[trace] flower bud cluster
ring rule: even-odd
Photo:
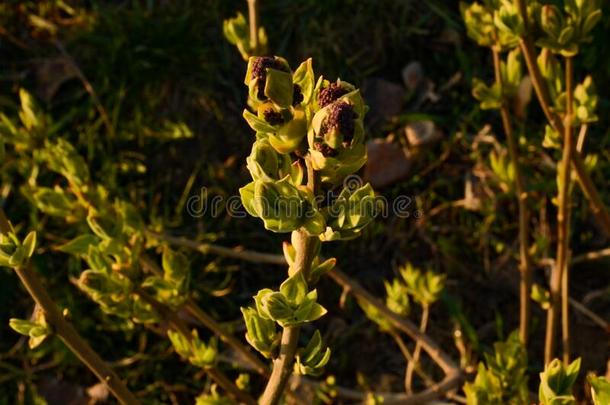
[[[243,204],[250,214],[262,219],[266,229],[276,232],[290,232],[302,228],[312,236],[319,236],[321,240],[348,239],[357,236],[373,216],[368,210],[360,210],[360,217],[354,211],[347,224],[344,218],[330,218],[328,208],[319,207],[314,194],[305,186],[306,178],[304,159],[308,159],[321,187],[332,188],[340,184],[346,177],[360,169],[366,162],[363,119],[367,109],[358,89],[346,82],[339,80],[331,82],[321,77],[315,82],[311,59],[303,62],[293,73],[286,61],[279,57],[252,57],[249,61],[245,81],[249,89],[249,103],[255,113],[245,109],[243,116],[257,135],[250,155],[247,159],[247,167],[254,181],[240,189]],[[357,199],[373,193],[371,186],[363,186],[350,200],[352,205],[358,203]]]

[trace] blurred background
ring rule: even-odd
[[[396,275],[397,267],[407,262],[447,275],[447,288],[441,302],[432,309],[429,333],[455,357],[473,365],[494,342],[507,336],[518,324],[518,253],[516,203],[505,178],[505,142],[497,113],[482,110],[470,94],[472,77],[493,79],[490,53],[466,38],[457,0],[259,0],[260,23],[267,31],[270,52],[285,57],[294,69],[304,59],[313,57],[315,73],[331,80],[339,77],[361,88],[370,109],[366,119],[369,161],[361,175],[389,200],[408,196],[408,215],[379,217],[358,240],[324,244],[324,255],[337,257],[340,268],[379,296],[384,296],[383,281]],[[194,213],[192,203],[215,196],[230,197],[250,179],[244,164],[254,135],[241,116],[248,94],[243,82],[246,64],[223,34],[223,20],[248,11],[246,0],[168,1],[4,1],[0,5],[0,112],[9,120],[19,119],[19,89],[28,90],[43,111],[45,137],[68,139],[87,160],[93,180],[106,186],[110,194],[134,203],[150,227],[193,240],[278,254],[285,236],[265,232],[258,219]],[[35,265],[59,306],[69,308],[71,320],[97,351],[114,366],[146,404],[188,403],[206,388],[203,373],[174,356],[167,338],[106,314],[69,282],[84,269],[80,260],[52,249],[75,235],[64,219],[43,214],[26,190],[32,174],[22,168],[18,151],[7,150],[0,163],[0,202],[20,231],[38,230],[40,238]],[[13,273],[3,268],[0,272],[0,404],[79,404],[94,401],[96,380],[56,337],[34,350],[8,326],[8,318],[28,318],[34,305]],[[324,279],[319,286],[321,302],[330,312],[318,324],[334,354],[326,370],[344,386],[387,390],[401,389],[404,362],[391,338],[378,330],[352,299],[343,300],[341,288]],[[534,194],[531,202],[536,264],[535,282],[545,286],[547,267],[543,259],[553,254],[556,186],[553,175],[560,151],[543,148],[544,118],[525,84],[515,111],[521,111],[519,132],[529,186]],[[199,304],[243,337],[240,309],[260,287],[277,285],[284,275],[282,269],[187,251],[192,264],[192,289]],[[591,127],[584,150],[596,159],[592,176],[606,202],[610,204],[609,105],[610,73],[610,7],[605,3],[603,22],[595,29],[594,40],[575,63],[578,80],[591,73],[599,93],[598,123]],[[572,272],[572,297],[606,319],[610,317],[609,260],[576,263]],[[583,357],[583,369],[605,374],[608,357],[608,331],[574,311],[573,355]],[[572,248],[574,256],[605,247],[608,242],[597,228],[580,191],[574,191]],[[530,371],[540,372],[545,313],[538,306],[534,311]]]

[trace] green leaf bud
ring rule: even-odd
[[[587,377],[587,381],[591,388],[591,395],[594,405],[602,405],[610,403],[610,383],[606,378],[602,377],[598,377],[593,374],[589,374]]]
[[[494,21],[493,14],[490,9],[476,2],[469,4],[465,2],[460,2],[460,10],[467,29],[467,35],[481,46],[488,47],[494,45]]]
[[[399,279],[395,279],[391,282],[393,283],[385,282],[384,283],[386,291],[386,306],[392,311],[402,316],[407,316],[410,311],[410,304],[407,291],[407,287]]]
[[[372,188],[369,183],[355,190],[344,188],[332,205],[322,210],[327,219],[327,226],[325,232],[320,235],[320,240],[324,241],[343,240],[348,240],[359,236],[362,231],[374,218],[380,208],[380,201],[376,199]]]
[[[423,272],[413,266],[409,263],[408,263],[400,269],[400,273],[405,283],[408,293],[421,305],[429,306],[438,300],[444,288],[446,276],[444,275],[440,275],[430,271]]]
[[[241,309],[247,329],[246,335],[246,339],[250,345],[251,345],[265,357],[268,358],[272,358],[280,342],[281,337],[276,328],[276,323],[272,320],[261,317],[255,308],[241,308]]]
[[[579,373],[581,361],[579,357],[569,365],[565,367],[560,360],[555,359],[545,366],[545,370],[540,375],[539,399],[542,405],[547,405],[562,404],[566,405],[571,404],[576,404],[576,400],[572,393],[572,387]]]
[[[296,374],[305,375],[318,376],[322,374],[324,366],[328,363],[331,353],[330,348],[323,349],[321,336],[319,330],[316,330],[313,336],[304,349],[299,349],[295,357],[295,361],[294,370]]]

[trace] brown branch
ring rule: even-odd
[[[610,248],[606,248],[599,251],[590,252],[576,256],[572,259],[571,264],[579,264],[588,261],[599,260],[610,257]]]
[[[509,154],[513,165],[515,177],[515,189],[517,196],[519,216],[520,266],[519,264],[521,274],[520,283],[520,338],[524,345],[527,346],[531,313],[531,302],[530,295],[532,279],[531,259],[529,253],[529,211],[527,207],[527,193],[519,161],[519,157],[518,144],[513,129],[508,108],[506,104],[506,100],[503,98],[500,110],[504,130],[507,138]],[[501,73],[501,66],[499,50],[496,46],[492,48],[494,65],[495,79],[503,92],[503,81]]]
[[[399,334],[395,330],[391,330],[387,332],[394,340],[408,363],[409,364],[414,362],[414,358],[406,344]],[[430,386],[434,384],[434,382],[431,377],[424,372],[417,363],[415,368],[419,376],[423,379],[426,386]],[[408,392],[407,385],[408,387],[407,378],[407,374],[405,371],[405,391]]]
[[[567,294],[563,294],[562,284],[565,279],[564,274],[567,270],[569,250],[569,218],[570,160],[574,152],[574,143],[572,137],[573,91],[573,59],[569,57],[566,60],[566,114],[564,131],[563,152],[559,175],[558,211],[557,216],[558,227],[557,238],[557,259],[551,275],[550,288],[550,305],[547,316],[547,323],[545,343],[545,363],[547,364],[554,358],[555,346],[555,336],[560,310],[565,305],[567,317]],[[563,330],[564,348],[564,358],[569,356],[569,334],[565,324]]]
[[[196,242],[183,237],[178,237],[154,232],[150,230],[146,232],[149,237],[156,239],[165,241],[175,245],[187,247],[200,252],[205,255],[214,255],[257,263],[266,263],[282,265],[286,264],[282,256],[279,261],[277,255],[245,250],[239,247],[233,248],[229,248],[213,244]]]
[[[418,365],[421,353],[422,346],[421,345],[421,341],[417,340],[416,343],[413,355],[413,361],[408,364],[406,372],[405,381],[405,387],[408,394],[412,394],[412,386],[413,374],[417,365]],[[422,334],[426,333],[429,315],[429,307],[427,304],[423,304],[423,310],[419,330]]]
[[[74,327],[64,317],[31,267],[27,265],[15,268],[15,272],[30,295],[43,311],[46,320],[52,327],[53,331],[66,345],[98,378],[122,404],[133,405],[141,404],[127,388],[120,378],[100,357],[78,333]],[[12,231],[4,212],[0,207],[0,231],[4,234]]]

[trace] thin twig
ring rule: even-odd
[[[159,233],[148,230],[146,232],[149,237],[165,241],[175,245],[187,247],[200,252],[205,255],[214,255],[257,263],[268,263],[282,265],[286,264],[282,257],[280,262],[277,255],[257,252],[253,251],[249,251],[239,247],[231,248],[208,243],[197,242],[183,237],[178,237],[166,234]]]
[[[565,279],[563,273],[568,271],[567,267],[569,251],[569,216],[570,160],[573,153],[574,145],[572,137],[573,83],[573,59],[569,56],[566,60],[566,113],[564,131],[563,152],[559,175],[558,211],[557,216],[558,227],[557,238],[557,259],[551,275],[550,290],[550,305],[547,316],[547,325],[545,343],[545,363],[547,364],[554,358],[555,346],[555,336],[560,310],[565,305],[566,313],[562,319],[564,324],[562,329],[563,333],[563,344],[564,359],[569,357],[569,334],[566,323],[568,300],[567,291],[563,291],[562,284]]]
[[[40,280],[29,264],[14,269],[29,294],[41,308],[48,323],[52,326],[53,330],[68,347],[98,378],[122,404],[134,405],[141,404],[128,389],[120,378],[99,356],[79,334],[76,330],[64,317],[45,289]],[[6,234],[11,231],[10,225],[3,210],[0,207],[0,232]]]
[[[257,55],[258,53],[259,42],[258,39],[258,19],[257,0],[247,0],[248,3],[249,17],[250,46],[252,55]]]
[[[605,331],[610,333],[610,323],[608,322],[592,311],[586,306],[575,299],[570,297],[569,302],[575,310],[587,317],[593,322]]]
[[[409,350],[406,344],[400,335],[394,330],[390,330],[388,333],[394,340],[405,358],[408,364],[415,363],[415,370],[422,379],[427,387],[428,387],[434,384],[434,380],[423,370],[418,362],[414,360],[414,357]],[[405,391],[409,394],[411,394],[407,388],[407,372],[405,372]]]
[[[579,264],[587,261],[591,261],[604,259],[610,257],[610,248],[606,248],[601,250],[592,252],[585,253],[574,257],[571,262],[573,264]]]
[[[517,196],[519,216],[520,266],[520,339],[526,347],[529,334],[529,328],[531,312],[531,302],[530,295],[532,275],[531,262],[529,251],[529,211],[527,207],[527,194],[519,160],[518,144],[513,129],[508,108],[505,100],[503,98],[500,110],[504,129],[506,135],[509,148],[508,148],[514,171],[515,179],[515,189]],[[499,51],[498,47],[492,47],[494,66],[495,80],[503,90],[503,83]]]
[[[408,364],[406,372],[405,380],[405,384],[406,392],[410,394],[413,390],[412,389],[413,373],[416,367],[419,363],[422,348],[421,345],[421,341],[417,340],[416,343],[413,355],[413,361]],[[429,314],[429,305],[423,304],[422,310],[422,314],[419,331],[423,334],[425,334],[427,329]]]

